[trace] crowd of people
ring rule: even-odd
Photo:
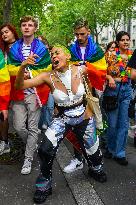
[[[116,41],[110,42],[107,47],[105,54],[101,48],[94,40],[91,34],[88,23],[85,19],[80,19],[76,21],[73,28],[76,39],[72,44],[67,47],[57,43],[51,47],[47,40],[42,36],[35,37],[38,25],[37,20],[31,16],[25,16],[20,19],[20,28],[23,38],[19,38],[15,28],[10,24],[5,24],[0,27],[0,126],[0,155],[10,153],[10,145],[8,137],[8,119],[9,107],[12,111],[13,125],[17,135],[21,137],[26,145],[24,162],[20,173],[26,175],[31,173],[32,163],[35,151],[38,146],[38,129],[42,129],[44,136],[42,142],[39,146],[38,152],[40,159],[40,172],[36,180],[36,190],[34,194],[34,202],[39,203],[43,203],[52,192],[52,170],[53,162],[60,144],[69,131],[73,137],[79,144],[78,148],[73,144],[74,154],[73,158],[68,165],[64,168],[64,172],[69,173],[83,168],[83,162],[85,158],[88,165],[88,175],[97,181],[103,183],[107,181],[107,176],[104,170],[104,165],[103,154],[100,147],[99,138],[97,135],[96,126],[95,114],[89,105],[86,96],[85,82],[87,83],[90,91],[96,97],[100,97],[100,106],[104,113],[105,113],[108,127],[106,131],[106,150],[104,153],[104,157],[109,159],[113,158],[118,164],[127,166],[128,162],[126,156],[126,149],[129,124],[129,114],[130,102],[134,101],[132,89],[132,80],[134,84],[136,77],[136,63],[135,58],[136,52],[132,53],[130,49],[130,35],[124,31],[120,31],[116,36]]]

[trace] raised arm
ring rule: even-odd
[[[45,83],[49,85],[50,87],[49,82],[49,73],[46,72],[44,73],[39,74],[37,77],[30,79],[24,80],[24,74],[27,67],[27,66],[32,65],[36,65],[35,62],[35,58],[38,56],[34,54],[32,54],[24,61],[23,61],[18,72],[15,83],[15,88],[19,90],[22,89],[24,89],[32,87],[37,87],[37,86],[42,84]]]

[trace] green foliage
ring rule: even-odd
[[[19,20],[22,16],[27,15],[31,15],[36,16],[39,20],[40,24],[40,28],[36,34],[44,34],[48,40],[52,44],[56,43],[67,44],[74,38],[73,33],[73,25],[76,19],[82,17],[86,18],[89,22],[90,28],[92,32],[97,38],[103,27],[110,25],[112,26],[115,32],[119,29],[120,21],[121,17],[124,17],[124,21],[127,23],[132,16],[136,18],[136,14],[133,9],[135,4],[135,0],[104,0],[98,1],[100,0],[85,0],[87,1],[79,0],[23,0],[17,1],[19,0],[12,0],[12,7],[11,11],[9,11],[11,22],[16,26],[19,32]],[[2,24],[3,10],[6,0],[1,0],[0,11],[0,24]]]
[[[73,24],[77,18],[83,17],[87,19],[89,22],[90,27],[92,34],[94,34],[97,38],[103,27],[110,25],[112,25],[113,29],[116,32],[120,25],[120,23],[121,17],[125,16],[126,23],[131,16],[135,0],[129,1],[131,0],[124,0],[120,1],[116,0],[86,0],[83,4],[83,0],[67,0],[63,1],[56,0],[52,0],[52,9],[48,14],[48,19],[51,23],[51,19],[53,19],[52,23],[53,24],[48,27],[47,28],[47,36],[51,42],[57,41],[61,42],[61,41],[66,44],[72,39],[73,39],[73,29],[72,31]]]

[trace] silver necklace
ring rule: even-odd
[[[71,88],[71,66],[69,66],[69,68],[65,73],[61,73],[57,71],[57,74],[59,78],[65,87],[67,91],[68,95],[70,99],[70,101],[73,101],[73,94]]]

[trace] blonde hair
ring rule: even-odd
[[[57,43],[57,44],[54,45],[53,48],[61,48],[65,54],[70,54],[70,51],[63,45]]]
[[[29,16],[23,16],[20,20],[20,27],[23,22],[27,22],[31,20],[33,23],[34,21],[34,25],[36,29],[38,26],[38,22],[33,16],[27,15]]]

